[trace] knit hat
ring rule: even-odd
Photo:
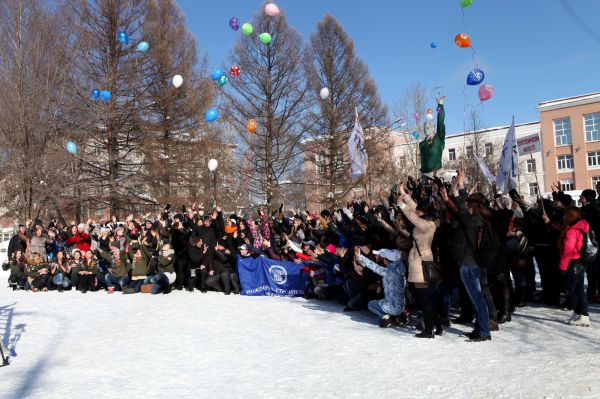
[[[569,195],[562,192],[560,192],[556,195],[556,199],[555,200],[560,202],[563,206],[567,207],[572,205],[572,197]]]
[[[79,229],[83,229],[85,228],[85,224],[81,223],[77,225],[78,230]]]
[[[586,200],[587,202],[591,202],[595,200],[596,198],[596,191],[595,191],[591,189],[586,189],[582,191],[581,196],[583,196]]]
[[[332,254],[336,254],[337,250],[336,246],[332,244],[330,244],[326,246],[326,250],[330,253]]]

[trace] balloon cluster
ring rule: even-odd
[[[107,102],[111,100],[112,98],[112,94],[110,91],[104,90],[100,90],[96,88],[94,90],[93,88],[91,95],[92,99],[97,100],[103,100],[101,101]]]

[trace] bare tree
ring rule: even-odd
[[[230,86],[225,94],[229,120],[240,133],[241,140],[252,156],[246,158],[251,165],[250,173],[246,174],[245,168],[241,169],[240,177],[248,180],[247,188],[251,193],[269,206],[281,197],[280,182],[290,178],[300,165],[301,139],[307,129],[305,96],[306,92],[306,81],[302,65],[304,50],[301,36],[296,30],[289,26],[284,12],[276,17],[268,17],[261,8],[252,21],[255,31],[270,33],[272,40],[270,44],[263,44],[254,36],[241,36],[231,53],[230,62],[240,67],[242,72],[239,77],[230,79]],[[259,126],[256,133],[248,134],[245,127],[249,119],[255,119]]]
[[[390,146],[386,128],[387,122],[387,111],[378,94],[376,85],[363,61],[356,55],[353,41],[337,20],[332,15],[326,15],[324,19],[317,24],[317,30],[311,36],[305,66],[309,87],[309,100],[314,104],[309,133],[312,139],[305,146],[309,153],[314,154],[313,164],[322,172],[312,184],[327,188],[327,195],[335,201],[344,198],[350,189],[365,183],[366,175],[362,180],[353,181],[350,176],[350,161],[348,155],[347,143],[355,122],[355,110],[358,110],[361,121],[366,133],[365,147],[370,158],[368,176],[373,179],[381,177],[383,171],[389,172],[390,158],[385,156],[380,156],[383,142]],[[327,88],[330,96],[324,100],[319,97],[321,88]],[[376,130],[376,134],[369,134],[371,126],[384,127]],[[322,203],[326,202],[327,196],[317,199]]]
[[[44,208],[60,208],[57,199],[63,188],[66,154],[61,137],[65,127],[63,116],[65,104],[71,102],[67,90],[70,85],[69,68],[71,64],[71,26],[69,22],[70,8],[60,2],[51,4],[30,0],[7,0],[0,2],[0,84],[4,93],[0,97],[0,138],[2,154],[2,188],[6,198],[13,198],[4,208],[10,215],[24,219],[37,217]]]

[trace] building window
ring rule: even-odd
[[[529,195],[537,195],[539,194],[539,190],[538,185],[537,183],[529,183]]]
[[[570,191],[574,190],[574,183],[572,179],[565,179],[560,181],[562,191]]]
[[[493,155],[493,144],[491,143],[485,143],[485,152],[486,156],[490,156]]]
[[[588,166],[593,167],[600,166],[600,151],[594,151],[592,152],[588,152],[587,157]]]
[[[569,145],[572,144],[571,125],[570,118],[564,118],[560,119],[554,120],[554,125],[556,141],[556,145],[559,146]]]
[[[573,169],[574,167],[573,155],[569,154],[570,155],[562,155],[558,156],[558,169],[560,170],[564,170]]]
[[[467,146],[466,149],[466,158],[468,159],[472,159],[474,156],[473,146]]]
[[[450,148],[448,151],[449,159],[451,161],[455,161],[456,159],[456,150],[454,148]]]
[[[401,156],[399,159],[399,165],[401,168],[405,168],[406,166],[406,158],[405,156]]]
[[[527,173],[536,173],[536,163],[535,159],[530,159],[526,161]]]
[[[586,141],[590,142],[593,141],[600,141],[600,112],[596,113],[584,115],[584,120],[586,136]]]
[[[592,182],[592,188],[595,189],[596,187],[600,182],[600,176],[594,176],[591,178]]]
[[[318,174],[325,174],[326,168],[326,158],[325,156],[320,154],[316,154],[315,157],[315,166]]]

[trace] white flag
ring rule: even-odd
[[[507,133],[504,143],[499,163],[499,167],[496,179],[497,190],[504,192],[508,192],[512,188],[517,188],[517,183],[516,179],[518,174],[518,156],[515,132],[514,115],[511,126]]]
[[[357,109],[355,109],[355,125],[348,142],[349,150],[349,155],[351,166],[351,174],[352,178],[357,178],[366,173],[368,157],[366,152],[363,131],[359,118]]]
[[[494,183],[496,179],[496,177],[483,160],[476,156],[475,157],[478,163],[480,169],[483,174],[490,184]]]

